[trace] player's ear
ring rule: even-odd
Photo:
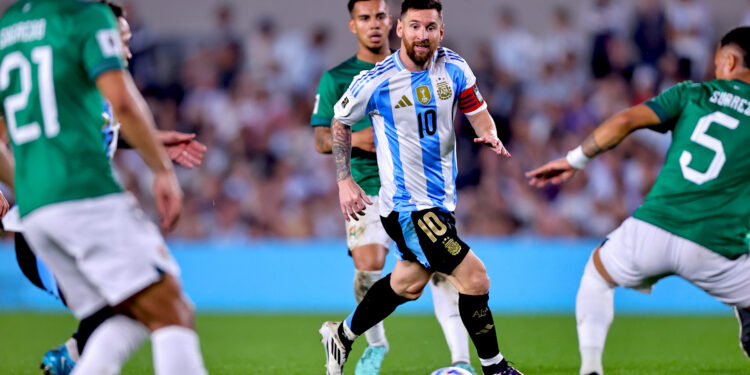
[[[403,27],[401,18],[398,18],[397,23],[397,27],[396,29],[397,35],[399,38],[403,38]]]
[[[440,41],[442,41],[445,33],[445,24],[441,22],[440,25]]]
[[[735,53],[729,53],[727,58],[728,70],[734,73],[735,72],[742,68],[742,64],[739,56]]]
[[[351,32],[356,35],[357,33],[356,26],[356,22],[354,18],[352,17],[351,16],[348,22],[348,26]]]

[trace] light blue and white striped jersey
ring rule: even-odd
[[[458,54],[441,46],[434,54],[430,68],[422,72],[411,72],[403,67],[397,51],[370,70],[355,77],[347,91],[334,107],[335,118],[342,123],[350,126],[366,115],[371,115],[375,139],[381,187],[379,195],[379,211],[381,216],[386,216],[393,211],[404,212],[421,210],[436,207],[450,212],[454,211],[457,199],[455,185],[457,170],[453,123],[457,108],[468,115],[473,115],[487,108],[476,86],[476,78],[467,63]]]

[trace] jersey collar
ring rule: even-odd
[[[400,49],[397,49],[394,53],[393,55],[394,61],[398,71],[406,70],[402,63],[399,57],[399,53]]]
[[[750,88],[750,83],[737,79],[732,79],[731,81],[733,82],[742,84],[746,90],[747,89]]]

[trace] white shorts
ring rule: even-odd
[[[351,250],[364,245],[377,244],[381,245],[388,249],[390,245],[390,238],[384,229],[381,222],[380,216],[378,212],[378,196],[368,196],[373,203],[373,205],[368,205],[364,211],[365,215],[360,217],[358,221],[352,220],[345,222],[347,237],[347,247]]]
[[[600,258],[604,267],[612,278],[618,285],[648,293],[659,279],[671,275],[680,276],[726,304],[743,308],[750,306],[750,257],[746,254],[734,260],[729,259],[707,249],[699,244],[673,234],[651,224],[631,217],[624,221],[622,225],[612,232],[599,251]]]
[[[2,218],[3,230],[7,232],[22,232],[19,209],[17,205],[13,205],[9,210]]]
[[[68,306],[77,318],[84,318],[108,305],[115,306],[159,280],[165,272],[179,277],[179,268],[169,252],[157,227],[146,218],[131,195],[123,193],[87,199],[56,203],[36,209],[22,219],[24,234],[35,254],[45,262],[55,276],[64,295]]]

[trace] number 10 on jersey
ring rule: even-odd
[[[437,130],[437,121],[436,110],[430,109],[422,113],[417,113],[418,120],[418,124],[420,139],[425,137],[425,133],[429,136],[434,135]]]

